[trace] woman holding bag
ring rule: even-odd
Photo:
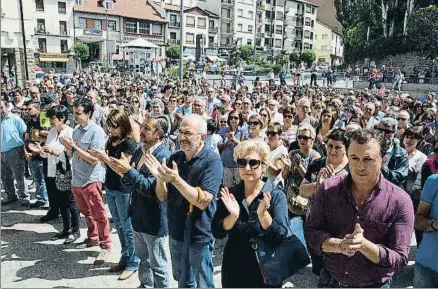
[[[63,231],[54,236],[55,239],[65,239],[64,244],[70,244],[77,240],[80,236],[79,226],[80,216],[74,197],[71,191],[71,176],[70,161],[65,152],[65,147],[59,141],[59,137],[65,137],[72,138],[73,129],[66,124],[69,112],[65,106],[59,105],[48,109],[47,116],[50,120],[52,128],[49,132],[47,139],[46,144],[42,149],[41,156],[48,158],[48,169],[47,186],[49,195],[53,199],[59,204],[61,215],[63,222]]]
[[[218,208],[214,217],[212,226],[213,234],[217,239],[223,239],[228,235],[228,240],[224,250],[222,266],[222,284],[223,288],[242,287],[281,287],[281,284],[271,285],[267,284],[251,240],[261,236],[266,244],[274,247],[280,244],[288,235],[288,211],[285,195],[280,189],[274,188],[269,178],[262,178],[268,167],[270,149],[267,144],[258,140],[248,140],[240,143],[234,150],[234,158],[237,164],[241,180],[239,184],[229,189],[225,187],[221,189],[221,198],[218,203]]]

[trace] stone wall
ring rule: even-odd
[[[416,66],[421,70],[430,69],[433,63],[432,59],[428,59],[416,53],[409,53],[405,54],[401,54],[393,56],[389,56],[382,60],[379,64],[385,64],[388,68],[392,62],[394,68],[400,68],[404,67],[409,75],[412,73],[415,66]]]
[[[24,50],[21,48],[15,48],[14,52],[15,54],[15,61],[17,85],[21,87],[23,87],[27,79],[26,78],[26,68],[25,63]],[[35,68],[34,53],[32,49],[27,49],[27,65],[28,71],[29,81],[34,82],[35,80]]]
[[[438,84],[429,84],[407,83],[403,83],[401,87],[401,91],[403,92],[407,92],[412,96],[417,97],[421,97],[430,92],[438,92]],[[368,82],[364,81],[354,81],[353,84],[353,88],[359,90],[366,88],[368,88],[369,84]],[[391,84],[385,84],[387,88],[391,89]]]

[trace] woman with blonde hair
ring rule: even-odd
[[[137,146],[135,139],[131,136],[133,132],[130,119],[127,114],[118,109],[113,109],[107,117],[106,123],[110,136],[106,145],[106,151],[100,150],[92,150],[89,152],[107,166],[106,173],[105,184],[106,200],[119,236],[121,247],[121,257],[118,264],[109,269],[110,272],[121,272],[118,280],[125,280],[132,276],[138,268],[139,260],[136,256],[133,235],[133,230],[129,213],[129,205],[131,193],[129,187],[124,183],[116,168],[112,167],[110,157],[118,159],[126,159],[129,161]]]
[[[222,239],[228,236],[223,255],[222,268],[222,284],[223,288],[254,287],[258,288],[265,287],[274,287],[266,284],[250,240],[259,236],[263,238],[268,245],[277,246],[288,236],[288,223],[287,202],[284,194],[281,189],[274,187],[271,181],[264,176],[268,166],[270,149],[266,143],[259,140],[248,140],[240,143],[234,150],[234,158],[238,166],[241,182],[237,185],[230,188],[222,187],[221,192],[221,197],[218,203],[218,208],[212,222],[213,235],[218,239]],[[282,287],[279,283],[277,287]]]

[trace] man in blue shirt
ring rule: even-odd
[[[18,116],[9,111],[5,102],[1,101],[1,172],[1,179],[7,196],[7,200],[2,201],[2,205],[10,204],[10,203],[18,201],[18,198],[15,190],[14,181],[17,181],[17,187],[21,202],[21,205],[28,206],[30,197],[26,190],[24,176],[25,171],[24,148],[24,134],[26,131],[27,127],[23,120]]]
[[[179,142],[182,149],[174,153],[166,164],[160,164],[155,158],[152,165],[157,169],[152,172],[157,179],[156,192],[159,199],[168,201],[169,243],[174,277],[178,282],[180,288],[210,288],[214,287],[212,255],[214,247],[214,240],[211,229],[212,218],[216,210],[216,200],[223,174],[223,167],[220,157],[212,150],[204,145],[207,132],[207,123],[200,115],[193,114],[183,118],[179,132]]]
[[[414,288],[438,288],[438,262],[437,258],[438,246],[438,174],[434,174],[427,179],[421,194],[421,201],[417,210],[415,224],[416,229],[424,231],[423,239],[417,251],[415,267],[414,268]]]

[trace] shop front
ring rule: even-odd
[[[71,73],[73,70],[73,60],[72,56],[66,53],[38,53],[36,59],[36,64],[44,71],[48,71],[52,70],[56,73],[62,73],[60,72]]]

